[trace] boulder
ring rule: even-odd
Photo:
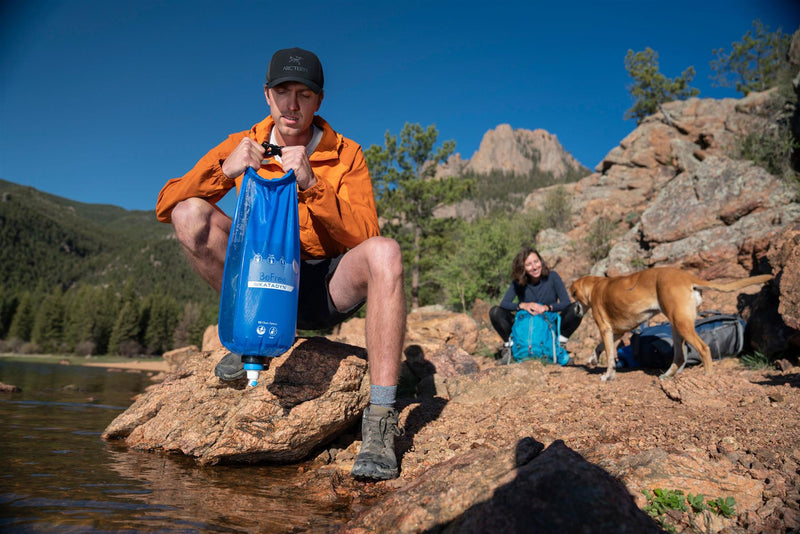
[[[437,374],[442,377],[450,377],[478,372],[478,367],[474,359],[465,351],[458,346],[452,345],[429,346],[425,347],[418,345],[411,345],[404,350],[406,364],[415,376],[420,380],[432,374]]]
[[[752,214],[762,214],[758,219],[764,222],[753,230],[764,227],[766,232],[774,231],[775,220],[787,223],[800,215],[796,204],[792,205],[794,194],[785,182],[752,163],[715,155],[698,164],[693,172],[683,172],[667,183],[655,199],[641,215],[641,234],[645,242],[655,245],[679,241],[714,228],[732,227],[745,216]],[[751,238],[754,234],[739,231],[733,232]],[[745,241],[742,236],[737,241]]]
[[[406,344],[435,343],[450,344],[458,346],[468,353],[473,353],[476,349],[478,338],[478,326],[475,320],[466,314],[456,314],[439,307],[434,306],[417,309],[408,314],[407,325]]]
[[[176,349],[167,352],[163,354],[163,358],[166,362],[170,370],[176,371],[185,360],[199,353],[198,347],[194,345],[189,345],[189,346]],[[212,329],[216,327],[208,327]]]
[[[233,383],[222,382],[214,375],[213,368],[226,351],[198,353],[188,358],[160,384],[152,386],[104,430],[103,439],[121,440],[131,448],[183,453],[204,464],[266,461],[280,463],[296,462],[307,457],[316,449],[332,440],[355,423],[368,402],[369,384],[365,351],[361,348],[332,342],[323,338],[299,339],[291,351],[270,361],[269,369],[261,373],[257,387],[246,387],[246,378]]]

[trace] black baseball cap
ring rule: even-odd
[[[272,56],[266,78],[266,85],[270,88],[288,81],[293,81],[302,83],[309,87],[314,93],[319,94],[324,84],[324,79],[322,67],[318,57],[312,52],[298,48],[280,49]]]

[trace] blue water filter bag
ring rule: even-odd
[[[300,246],[296,178],[292,170],[279,179],[265,180],[249,167],[244,176],[232,224],[224,268],[219,315],[219,338],[227,349],[242,356],[250,385],[256,385],[265,357],[279,357],[294,344],[299,286]]]

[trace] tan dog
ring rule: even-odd
[[[682,369],[685,362],[683,341],[690,343],[701,356],[706,374],[710,374],[712,370],[711,354],[707,345],[695,331],[695,322],[701,299],[698,287],[728,292],[771,280],[773,275],[761,275],[726,283],[710,282],[677,268],[667,267],[657,267],[623,276],[609,277],[587,276],[578,279],[571,284],[570,291],[574,299],[582,304],[586,310],[590,309],[601,334],[607,358],[607,369],[601,380],[609,380],[615,377],[615,344],[624,333],[647,321],[659,312],[663,312],[671,324],[674,342],[673,362],[669,369],[658,378],[663,379],[673,377]],[[592,359],[595,364],[601,350],[599,346]]]

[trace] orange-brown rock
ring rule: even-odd
[[[331,342],[322,337],[299,341],[288,353],[272,360],[267,371],[262,372],[257,387],[246,387],[246,378],[232,384],[221,382],[213,373],[214,366],[226,351],[197,354],[184,360],[180,367],[161,383],[150,387],[137,401],[106,428],[102,437],[111,440],[123,440],[131,448],[181,453],[196,458],[201,465],[225,462],[292,462],[304,459],[314,450],[333,439],[357,420],[368,402],[369,386],[364,350],[360,348]]]

